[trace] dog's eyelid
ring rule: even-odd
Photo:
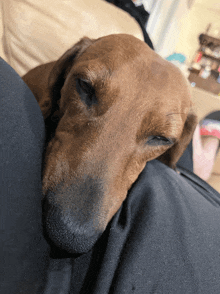
[[[89,107],[90,107],[94,104],[97,104],[98,102],[97,98],[95,94],[95,90],[91,84],[91,83],[84,79],[80,78],[76,78],[76,89],[78,93],[79,94],[82,101]]]
[[[82,90],[89,94],[93,94],[91,93],[95,91],[90,81],[86,79],[82,78],[77,78],[78,83]]]
[[[176,141],[175,138],[169,138],[162,136],[158,135],[152,136],[154,135],[150,136],[149,136],[147,140],[146,144],[152,146],[158,146],[169,145],[173,145],[175,142]]]

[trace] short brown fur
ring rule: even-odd
[[[78,204],[86,215],[81,225],[93,218],[97,219],[96,229],[103,232],[109,222],[124,201],[131,186],[136,180],[148,161],[157,158],[174,169],[177,162],[191,140],[197,121],[195,114],[191,110],[191,100],[187,81],[176,67],[163,59],[153,51],[143,42],[130,35],[111,35],[95,40],[84,38],[69,50],[57,61],[39,66],[26,74],[23,78],[34,94],[41,108],[45,121],[50,117],[55,114],[58,119],[54,137],[49,141],[46,152],[43,174],[43,192],[46,198],[49,191],[55,193],[54,200],[64,211],[67,206],[74,211]],[[86,106],[76,89],[76,82],[78,78],[88,81],[94,89],[98,102],[90,107]],[[87,185],[87,178],[100,182],[100,197],[94,201],[92,214],[85,206],[91,195],[86,192],[80,196],[73,196],[79,194],[79,185]],[[174,143],[170,145],[149,146],[146,142],[150,136],[161,136],[172,139]],[[74,186],[72,194],[65,197],[65,191],[70,186]],[[57,193],[57,189],[61,184],[63,193]],[[72,251],[64,244],[57,244],[65,249]]]

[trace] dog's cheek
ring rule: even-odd
[[[130,159],[125,167],[124,177],[126,178],[125,182],[128,190],[137,179],[140,174],[143,170],[146,165],[146,163],[150,161],[159,157],[167,151],[167,150],[172,147],[167,146],[163,146],[153,147],[148,146],[146,149],[139,154]]]
[[[124,162],[124,166],[121,170],[121,174],[117,176],[119,177],[117,178],[121,178],[121,184],[117,187],[122,187],[126,190],[125,194],[129,190],[132,185],[137,179],[140,173],[141,173],[145,166],[147,161],[146,156],[145,154],[137,152],[127,158],[128,159]]]
[[[170,146],[147,146],[147,150],[145,154],[145,163],[146,163],[157,158],[163,154],[169,149],[172,147]]]
[[[129,190],[132,185],[137,179],[139,175],[142,171],[144,168],[146,164],[146,162],[143,162],[141,163],[135,160],[132,164],[127,173],[127,186]]]

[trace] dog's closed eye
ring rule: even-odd
[[[81,99],[86,105],[86,106],[90,107],[94,104],[97,104],[98,102],[97,97],[96,97],[94,88],[90,85],[88,81],[87,81],[83,79],[79,78],[77,79],[76,80],[76,87],[77,91],[79,94]]]
[[[146,144],[152,146],[168,145],[172,145],[174,142],[174,140],[161,136],[149,136],[147,140]]]

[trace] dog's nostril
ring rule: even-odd
[[[52,203],[46,198],[43,202],[43,218],[44,232],[47,239],[51,242],[57,247],[66,251],[70,253],[76,254],[80,254],[88,252],[93,246],[102,233],[102,231],[96,229],[94,225],[94,219],[87,220],[84,222],[79,222],[78,219],[79,219],[77,215],[73,215],[70,211],[66,211],[60,208],[53,203]]]

